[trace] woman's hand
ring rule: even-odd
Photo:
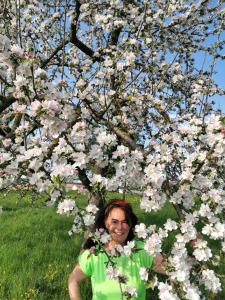
[[[76,266],[73,271],[70,275],[68,281],[68,286],[70,298],[72,300],[81,300],[79,285],[79,283],[83,280],[87,278],[88,277],[84,274],[79,265],[76,265]]]
[[[154,258],[153,268],[152,269],[154,272],[162,274],[167,275],[166,268],[166,264],[164,259],[162,255],[163,254],[157,253],[155,257]]]

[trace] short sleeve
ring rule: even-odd
[[[153,264],[154,258],[154,257],[149,255],[145,250],[144,247],[144,243],[142,241],[138,241],[137,244],[137,245],[140,250],[141,247],[141,250],[139,252],[140,261],[141,265],[142,266],[146,268],[151,268]]]
[[[85,250],[78,258],[78,262],[82,271],[84,271],[82,272],[88,276],[91,276],[92,274],[92,261],[91,256],[89,250]]]
[[[149,268],[151,268],[153,264],[153,260],[154,260],[153,256],[148,255],[148,253],[143,249],[141,252],[141,263],[142,263],[144,267]]]

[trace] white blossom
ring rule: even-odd
[[[59,203],[58,206],[58,210],[56,211],[60,214],[65,214],[73,212],[73,211],[76,207],[76,204],[74,200],[69,199],[65,199],[64,201]]]
[[[92,204],[90,204],[86,207],[86,211],[89,213],[96,214],[99,209],[96,205]]]
[[[158,285],[159,291],[159,296],[160,300],[179,300],[179,299],[172,291],[172,287],[169,285],[165,283],[160,282]]]
[[[176,230],[178,228],[178,224],[174,221],[170,219],[168,219],[164,225],[165,230],[169,231]]]
[[[135,231],[137,235],[138,238],[143,238],[144,240],[147,236],[147,234],[146,225],[144,223],[140,223],[140,224],[135,226]]]
[[[212,257],[212,253],[210,249],[210,248],[207,247],[207,242],[203,240],[200,239],[199,238],[195,244],[195,250],[193,251],[193,255],[195,256],[197,260],[202,261],[206,261],[210,258]]]
[[[91,214],[85,214],[83,217],[84,224],[87,226],[93,225],[95,222],[95,216]]]
[[[144,246],[144,248],[149,255],[154,255],[159,252],[161,252],[161,244],[162,242],[160,237],[157,233],[153,233],[147,240]]]
[[[108,278],[112,280],[113,279],[117,279],[120,274],[119,273],[118,269],[111,266],[109,266],[106,270],[106,274]]]
[[[135,245],[134,241],[128,241],[126,245],[124,247],[124,253],[126,256],[130,256],[132,252],[132,250],[135,246]]]
[[[146,268],[142,267],[141,267],[139,272],[140,276],[141,279],[145,281],[149,280],[148,279],[148,272]]]
[[[202,275],[203,282],[205,286],[208,290],[210,290],[215,293],[219,291],[221,291],[221,284],[219,280],[215,275],[214,271],[212,270],[206,269],[208,270],[203,270]]]
[[[131,287],[126,287],[124,291],[124,292],[132,297],[133,297],[137,298],[138,294],[137,296],[137,292],[135,288]]]
[[[10,50],[19,57],[22,57],[24,53],[24,51],[19,45],[16,44],[12,45],[12,46]]]
[[[186,298],[189,300],[201,300],[200,295],[201,295],[199,290],[198,290],[194,287],[190,287],[188,288],[187,289],[186,294]]]

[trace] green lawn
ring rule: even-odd
[[[72,270],[76,262],[82,240],[82,235],[75,235],[70,238],[68,234],[73,222],[73,218],[56,214],[56,209],[52,208],[46,207],[44,203],[45,198],[40,196],[33,204],[30,192],[20,195],[20,192],[12,191],[6,194],[0,192],[0,204],[3,208],[3,212],[0,217],[0,300],[20,300],[24,299],[29,300],[33,299],[44,300],[68,299],[67,283],[68,275]],[[176,219],[176,213],[168,203],[160,213],[142,214],[138,206],[138,196],[128,196],[140,220],[148,224],[156,224],[161,225],[168,217]],[[89,286],[89,282],[84,282],[81,287],[82,300],[91,300],[91,292]],[[75,196],[80,206],[85,204],[87,200],[86,194],[76,194]],[[216,299],[220,300],[225,299],[225,291]],[[109,193],[108,198],[121,196],[114,193]],[[172,236],[165,245],[164,250],[171,244]],[[223,268],[225,264],[224,257],[223,262],[218,268]],[[154,296],[148,299],[158,299]]]

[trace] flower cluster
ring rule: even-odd
[[[127,279],[125,275],[121,274],[117,268],[112,266],[109,266],[106,270],[106,274],[109,279],[112,280],[118,280],[119,284],[125,284],[127,283]],[[127,299],[131,299],[133,297],[137,298],[137,292],[135,288],[133,287],[126,286],[124,290],[123,289],[123,294],[126,298]]]
[[[57,212],[60,214],[69,214],[74,213],[74,212],[76,208],[76,202],[73,200],[69,199],[65,199],[63,202],[59,203]]]

